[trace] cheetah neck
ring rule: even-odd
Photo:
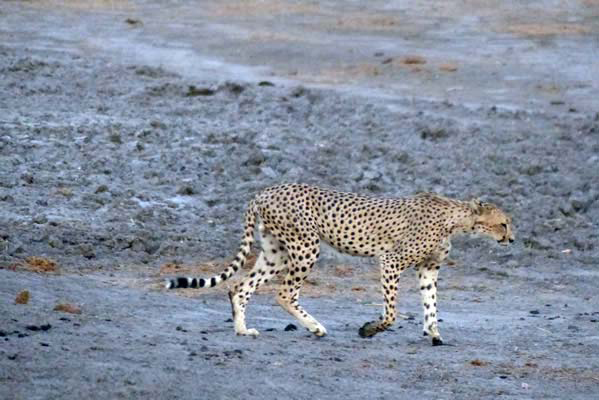
[[[471,207],[468,202],[455,201],[455,207],[452,211],[447,221],[447,229],[451,236],[464,233],[471,232],[475,223],[476,219],[473,211]]]

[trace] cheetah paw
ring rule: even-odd
[[[252,329],[248,329],[241,331],[237,332],[237,335],[242,336],[251,336],[256,337],[259,335],[259,331],[255,329],[251,328]]]
[[[359,330],[358,332],[360,337],[364,338],[368,338],[373,336],[379,332],[378,326],[378,322],[372,321],[374,322],[368,322],[363,325]]]
[[[327,335],[327,331],[322,325],[314,330],[309,331],[318,337],[323,337]]]

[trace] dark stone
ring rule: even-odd
[[[198,88],[194,85],[190,85],[186,94],[185,95],[186,97],[205,96],[211,96],[215,94],[216,92],[215,90],[208,88]]]
[[[284,329],[284,331],[295,331],[297,330],[297,326],[294,326],[296,325],[290,323],[290,324],[287,325]]]

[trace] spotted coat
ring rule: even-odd
[[[514,241],[511,218],[494,205],[476,200],[462,202],[429,192],[403,198],[379,198],[341,192],[300,184],[286,184],[265,189],[250,202],[245,217],[245,229],[239,252],[229,266],[221,273],[209,279],[190,277],[179,277],[167,281],[167,288],[191,287],[195,288],[212,287],[229,278],[243,266],[254,240],[254,231],[258,216],[262,250],[254,266],[243,280],[229,292],[236,333],[242,335],[259,335],[257,330],[247,328],[245,322],[245,308],[253,292],[280,272],[285,272],[285,277],[277,296],[278,303],[312,333],[321,337],[327,333],[326,329],[299,305],[299,293],[302,285],[319,256],[320,242],[324,241],[343,253],[360,256],[377,257],[380,262],[384,308],[380,319],[363,324],[358,332],[363,337],[369,337],[390,327],[396,319],[397,288],[401,272],[412,265],[417,269],[423,308],[424,334],[431,336],[434,345],[442,344],[437,321],[437,277],[441,264],[451,249],[450,237],[460,233],[479,233],[493,238],[503,245]]]

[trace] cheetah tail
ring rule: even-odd
[[[250,252],[250,248],[254,241],[254,233],[256,221],[256,205],[253,199],[249,205],[245,214],[245,221],[244,236],[241,242],[240,248],[234,260],[219,274],[207,279],[192,277],[178,277],[166,280],[165,285],[166,289],[189,288],[196,288],[213,287],[233,276],[237,271],[243,267]]]

